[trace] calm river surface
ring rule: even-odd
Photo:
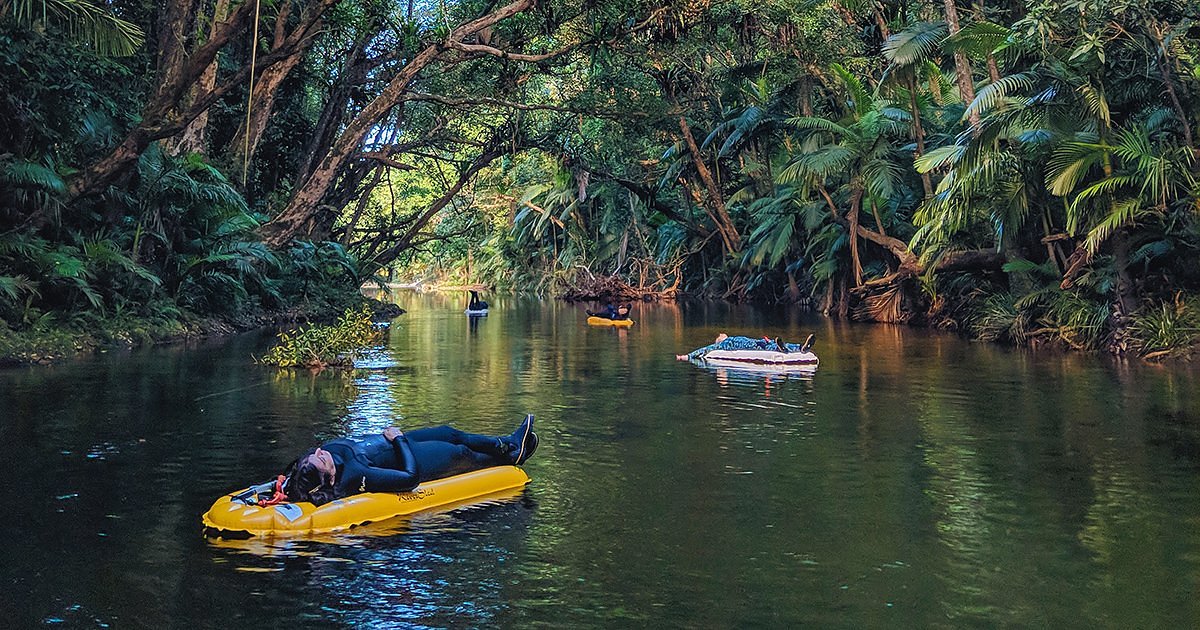
[[[636,305],[632,330],[588,328],[581,308],[528,298],[494,297],[491,316],[468,323],[462,296],[398,294],[395,299],[408,310],[353,373],[279,373],[251,362],[272,338],[256,334],[197,346],[153,349],[54,366],[0,371],[0,470],[7,490],[0,514],[0,625],[7,627],[552,627],[953,627],[1200,628],[1200,376],[1194,369],[1115,365],[1101,358],[1012,351],[929,331],[841,323],[787,312],[717,304]],[[484,506],[371,526],[354,534],[311,541],[205,541],[198,518],[219,495],[267,478],[308,445],[345,434],[447,422],[477,432],[509,433],[526,412],[536,413],[542,446],[526,468],[534,481],[520,497]],[[821,367],[811,375],[782,377],[714,370],[673,360],[673,355],[707,343],[719,332],[780,335],[796,343],[815,330]]]

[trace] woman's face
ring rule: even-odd
[[[336,473],[336,466],[331,454],[327,451],[318,447],[309,458],[310,463],[321,473],[323,480],[326,485],[332,485],[335,479]]]

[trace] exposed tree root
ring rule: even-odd
[[[679,293],[676,286],[663,288],[655,286],[633,286],[618,276],[597,276],[581,266],[573,281],[559,280],[560,289],[557,298],[568,302],[589,301],[653,301],[676,298]]]

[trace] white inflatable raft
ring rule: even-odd
[[[756,367],[782,369],[813,369],[820,363],[817,356],[811,352],[790,352],[786,353],[764,350],[713,350],[703,357],[702,362],[710,365],[734,367]]]

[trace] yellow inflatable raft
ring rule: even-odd
[[[589,325],[598,326],[629,327],[633,326],[635,322],[631,319],[619,320],[614,320],[606,318],[592,316],[588,316],[587,322]]]
[[[523,470],[514,466],[500,466],[470,472],[421,484],[409,493],[363,493],[330,502],[319,507],[309,503],[285,503],[267,506],[251,505],[236,499],[246,491],[221,497],[202,518],[206,535],[242,537],[251,536],[292,536],[334,532],[391,518],[486,498],[492,495],[521,488],[531,481]]]

